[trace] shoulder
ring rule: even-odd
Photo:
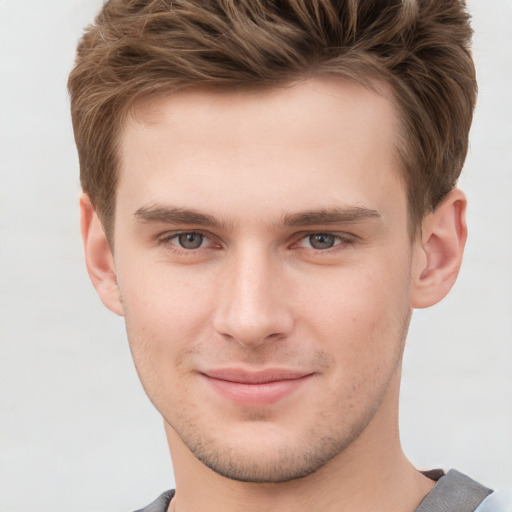
[[[163,493],[154,501],[147,506],[142,509],[138,510],[134,512],[167,512],[168,507],[175,493],[175,490],[170,490]]]
[[[415,512],[453,511],[454,512],[475,512],[484,501],[493,491],[477,482],[469,477],[455,470],[451,470],[439,479],[429,494],[427,494],[418,507]]]

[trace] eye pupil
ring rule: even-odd
[[[333,247],[335,242],[335,236],[329,234],[320,233],[314,234],[309,236],[309,241],[312,247],[316,249],[328,249]]]
[[[202,234],[198,233],[186,233],[178,235],[178,241],[181,247],[188,249],[195,249],[199,248],[202,244],[204,238]]]

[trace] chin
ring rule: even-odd
[[[360,434],[362,428],[354,428],[348,432],[341,429],[323,436],[311,431],[295,436],[288,432],[281,432],[279,436],[272,430],[258,428],[256,432],[242,431],[236,435],[224,435],[221,441],[212,438],[198,442],[190,440],[184,442],[194,456],[206,466],[219,475],[236,481],[258,483],[279,483],[301,479],[316,472],[330,461],[341,454]],[[228,443],[228,439],[249,440],[245,442]]]

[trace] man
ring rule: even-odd
[[[104,305],[125,319],[132,354],[144,388],[164,420],[176,478],[176,492],[166,492],[146,511],[317,510],[420,512],[439,510],[475,511],[492,491],[457,472],[418,472],[401,451],[397,422],[401,360],[412,309],[431,306],[441,300],[454,285],[466,240],[465,195],[455,187],[465,156],[476,92],[474,69],[469,50],[471,32],[463,3],[458,1],[205,1],[144,2],[113,0],[106,4],[79,44],[77,63],[69,81],[84,195],[81,200],[83,238],[89,275]]]

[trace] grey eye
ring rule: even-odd
[[[335,244],[337,236],[323,233],[317,233],[309,236],[309,242],[311,246],[315,249],[327,249],[332,248]]]
[[[197,233],[182,233],[177,236],[178,243],[182,248],[189,249],[198,249],[202,244],[204,239],[204,235]]]

